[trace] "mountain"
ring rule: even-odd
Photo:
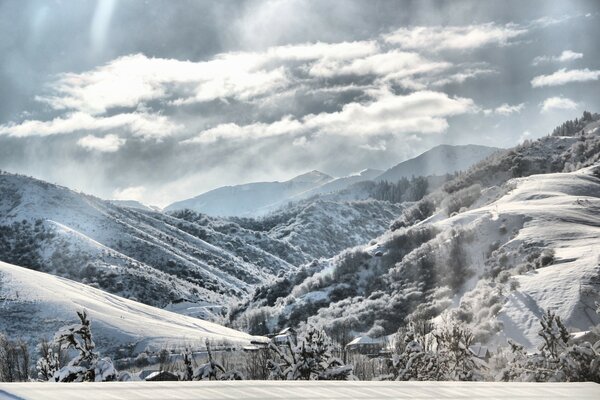
[[[149,206],[142,203],[138,201],[132,200],[108,200],[113,204],[121,207],[125,207],[134,208],[147,211],[160,211],[160,208],[159,208],[155,206]]]
[[[394,334],[408,319],[441,321],[451,315],[468,325],[474,333],[476,341],[495,345],[511,337],[532,350],[540,343],[538,319],[544,310],[556,311],[572,331],[585,331],[599,322],[594,305],[600,298],[600,130],[588,129],[591,123],[571,136],[549,136],[492,154],[417,202],[405,206],[402,214],[385,233],[366,244],[345,250],[331,258],[312,263],[257,288],[252,297],[234,307],[229,315],[233,325],[259,334],[306,322],[322,326],[338,340],[360,334],[375,336]]]
[[[0,325],[3,331],[11,337],[18,337],[28,341],[33,350],[41,338],[51,339],[56,331],[63,326],[73,324],[77,318],[76,312],[85,309],[91,321],[95,344],[102,354],[114,356],[122,349],[128,348],[131,356],[144,351],[156,352],[164,348],[173,349],[182,348],[193,344],[200,348],[204,347],[204,340],[208,339],[216,345],[228,343],[239,346],[248,345],[252,341],[263,341],[267,339],[249,335],[217,324],[159,309],[120,297],[108,293],[74,281],[0,262],[0,297],[2,301],[2,311],[0,315]]]
[[[163,210],[168,211],[174,211],[187,209],[214,216],[250,216],[263,215],[269,210],[269,206],[281,202],[302,192],[319,186],[332,180],[332,176],[316,171],[311,171],[284,182],[262,182],[217,188],[193,198],[173,203]]]
[[[403,205],[370,199],[354,201],[324,199],[318,197],[299,201],[259,219],[234,219],[239,225],[268,235],[272,238],[299,249],[315,258],[330,257],[347,248],[366,243],[372,238],[377,236],[384,232],[395,219],[402,213]]]
[[[311,258],[299,250],[266,235],[256,236],[255,232],[242,229],[224,221],[222,225],[230,225],[220,231],[204,225],[157,212],[134,208],[117,206],[110,202],[31,178],[0,172],[0,260],[65,277],[96,286],[111,293],[138,300],[150,305],[163,307],[176,300],[217,304],[225,304],[232,298],[239,298],[257,284]]]
[[[414,158],[404,161],[389,169],[374,179],[380,181],[396,182],[402,178],[409,178],[416,176],[443,175],[465,170],[500,149],[497,148],[470,144],[471,145],[439,145],[429,150]]]
[[[164,213],[136,207],[123,206],[25,176],[0,172],[0,260],[82,282],[117,295],[136,300],[146,304],[204,318],[215,318],[231,300],[238,300],[253,291],[254,287],[319,257],[331,257],[344,248],[364,243],[385,231],[391,222],[401,214],[402,207],[384,202],[307,201],[294,207],[275,212],[264,219],[226,219],[204,215],[187,210]],[[296,181],[301,182],[311,176],[304,176]]]

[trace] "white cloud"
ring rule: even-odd
[[[542,75],[534,77],[531,81],[532,87],[555,86],[566,84],[572,82],[580,82],[596,80],[600,77],[600,70],[579,69],[567,70],[563,68],[549,75]]]
[[[514,105],[510,105],[506,103],[504,103],[499,106],[495,108],[491,109],[485,109],[481,111],[487,116],[494,114],[499,115],[506,116],[510,115],[514,113],[519,113],[525,108],[525,103],[522,103]]]
[[[79,131],[103,131],[120,128],[126,129],[134,135],[146,138],[154,138],[159,139],[178,131],[181,127],[173,122],[165,116],[143,112],[125,113],[107,117],[96,117],[83,112],[74,112],[48,121],[26,120],[19,124],[8,124],[0,126],[0,135],[6,135],[15,137],[46,136],[71,133]]]
[[[394,95],[388,92],[381,93],[379,98],[368,104],[352,103],[346,104],[340,111],[331,113],[310,114],[300,119],[286,117],[271,124],[257,123],[241,126],[233,123],[221,124],[201,132],[195,138],[189,139],[184,143],[210,143],[224,139],[251,139],[311,132],[318,134],[357,136],[374,136],[386,134],[396,134],[411,133],[428,134],[444,132],[448,126],[447,117],[476,111],[476,107],[471,99],[457,97],[451,98],[445,93],[430,91],[420,91],[405,95]]]
[[[80,138],[77,142],[78,145],[90,151],[109,152],[115,152],[126,143],[126,139],[121,138],[114,134],[108,134],[107,136],[101,137],[90,135]]]
[[[175,104],[182,104],[228,98],[243,100],[266,94],[289,85],[290,81],[286,70],[282,64],[292,61],[302,61],[321,60],[325,63],[365,56],[379,51],[375,41],[358,41],[360,42],[318,43],[273,47],[261,52],[234,52],[217,55],[212,60],[197,62],[147,57],[142,54],[123,56],[88,72],[63,74],[50,87],[51,95],[37,97],[56,109],[78,110],[93,114],[103,113],[113,107],[135,107],[141,102],[159,99],[169,99]]]
[[[405,28],[401,28],[389,34],[384,36],[384,40],[390,43],[396,44],[405,49],[417,49],[423,51],[456,50],[468,50],[492,44],[499,45],[505,45],[509,44],[511,40],[527,32],[527,29],[511,24],[503,25],[499,25],[492,23],[463,26],[421,26]]]
[[[531,132],[527,130],[521,134],[521,135],[518,140],[518,143],[522,143],[526,140],[528,140],[531,136]]]
[[[541,106],[541,112],[548,112],[554,110],[572,110],[577,108],[577,103],[572,100],[568,98],[560,97],[553,97],[545,99]]]
[[[114,190],[112,194],[113,199],[118,200],[132,200],[141,201],[145,198],[146,190],[145,186],[133,186],[128,188],[118,189]]]
[[[444,86],[448,84],[459,83],[459,84],[463,83],[468,79],[474,78],[481,75],[485,75],[497,73],[497,71],[493,69],[487,68],[468,68],[463,71],[449,75],[445,77],[434,80],[431,84],[432,86],[437,87]]]
[[[553,62],[567,62],[572,61],[583,58],[583,53],[579,53],[569,50],[565,50],[558,56],[538,56],[533,60],[532,65],[539,65],[544,63]]]
[[[349,60],[320,60],[311,67],[309,72],[312,76],[323,77],[330,77],[348,75],[375,75],[384,77],[387,79],[398,79],[407,77],[413,75],[448,69],[452,64],[442,61],[431,61],[414,52],[403,52],[396,50],[392,50],[387,52],[366,57]]]
[[[517,105],[510,105],[506,103],[505,103],[494,109],[494,113],[505,116],[515,113],[520,113],[523,109],[525,104],[521,103]]]

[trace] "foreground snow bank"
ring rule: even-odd
[[[376,382],[296,381],[235,381],[219,382],[135,382],[113,383],[59,384],[25,383],[18,384],[0,384],[0,399],[42,399],[46,400],[95,399],[185,399],[196,400],[209,399],[213,400],[224,399],[349,399],[480,399],[560,399],[597,400],[600,396],[600,385],[593,383],[487,383],[457,382]]]

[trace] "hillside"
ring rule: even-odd
[[[227,186],[215,189],[190,199],[177,202],[165,207],[164,211],[174,211],[187,209],[214,216],[250,216],[263,215],[270,210],[270,206],[281,203],[298,194],[319,186],[332,180],[330,176],[318,171],[312,171],[283,182],[261,182],[232,186]]]
[[[163,307],[173,301],[183,299],[193,302],[226,303],[229,298],[243,296],[253,285],[294,267],[292,263],[303,263],[309,256],[283,242],[264,236],[247,243],[240,239],[240,229],[221,232],[158,212],[116,206],[110,202],[24,176],[2,173],[0,177],[0,190],[4,194],[0,200],[0,259],[93,285],[112,293],[136,299],[147,304]],[[254,236],[254,232],[247,232],[247,236]]]
[[[203,348],[205,338],[216,344],[248,345],[253,340],[261,341],[266,339],[253,336],[209,322],[159,309],[113,295],[70,280],[0,262],[0,299],[2,299],[2,311],[0,315],[0,325],[3,331],[10,336],[19,337],[29,342],[32,350],[41,338],[51,339],[54,333],[61,327],[75,322],[77,318],[76,311],[86,310],[91,320],[95,343],[102,354],[116,355],[120,350],[121,356],[132,356],[143,351],[158,351],[164,348],[175,349],[193,345]],[[121,349],[128,349],[129,354],[123,354]]]
[[[498,148],[476,145],[439,145],[416,157],[402,162],[389,169],[374,179],[380,181],[396,182],[402,178],[409,178],[416,176],[443,175],[465,170],[499,150]]]
[[[330,259],[315,263],[258,288],[250,300],[240,305],[230,314],[234,325],[246,329],[247,320],[270,331],[307,321],[325,326],[332,336],[342,338],[362,333],[374,336],[393,333],[409,319],[446,318],[452,316],[470,325],[479,341],[491,343],[504,342],[506,337],[514,338],[531,349],[539,342],[537,319],[545,308],[557,311],[572,330],[584,330],[599,322],[592,305],[599,300],[600,270],[597,259],[600,255],[600,174],[597,167],[600,156],[600,136],[596,130],[583,129],[578,134],[567,137],[550,136],[492,155],[404,210],[389,231],[365,245],[349,249]]]
[[[173,212],[169,214],[127,206],[122,206],[25,176],[0,173],[0,188],[3,194],[0,200],[0,260],[79,281],[121,296],[134,299],[153,306],[165,307],[174,302],[179,304],[169,308],[180,312],[211,319],[220,307],[197,307],[196,303],[222,306],[251,292],[255,286],[319,257],[330,257],[345,248],[361,244],[382,233],[401,212],[401,207],[384,202],[338,202],[306,201],[292,208],[273,213],[265,220],[228,220],[187,211]]]

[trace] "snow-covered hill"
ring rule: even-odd
[[[72,191],[66,188],[23,176],[4,173],[0,175],[0,259],[91,284],[115,294],[134,298],[145,303],[162,307],[175,300],[223,304],[233,297],[239,297],[254,285],[295,266],[290,262],[301,263],[309,259],[306,255],[283,242],[266,236],[247,242],[240,237],[254,237],[255,233],[234,227],[226,232],[220,232],[199,224],[157,212],[117,206],[110,202]]]
[[[206,338],[216,344],[248,345],[252,341],[265,341],[265,338],[253,336],[213,323],[163,310],[119,297],[74,281],[0,262],[0,324],[2,331],[12,337],[18,337],[30,342],[33,349],[41,338],[51,339],[54,333],[61,327],[75,322],[77,318],[76,311],[86,310],[92,322],[92,330],[96,344],[101,353],[115,355],[119,349],[129,348],[132,355],[148,350],[157,351],[164,348],[173,349],[191,346],[202,349]]]
[[[429,150],[414,158],[404,161],[389,169],[374,179],[378,181],[384,181],[395,182],[403,178],[408,178],[415,176],[444,175],[467,169],[500,149],[497,148],[477,145],[439,145]]]
[[[187,209],[214,216],[251,216],[262,215],[271,210],[273,205],[279,204],[296,195],[331,181],[332,177],[318,171],[312,171],[283,182],[261,182],[232,186],[228,186],[215,189],[190,199],[176,202],[166,207],[164,211],[174,211]]]
[[[272,330],[306,321],[323,326],[333,335],[367,333],[375,336],[394,333],[406,320],[454,317],[470,325],[477,341],[493,343],[504,342],[508,336],[531,348],[538,344],[539,316],[547,309],[557,312],[572,331],[585,330],[599,322],[594,306],[600,297],[600,136],[596,130],[583,129],[571,137],[550,136],[496,153],[445,183],[443,187],[404,209],[403,214],[386,233],[364,245],[344,251],[332,258],[315,263],[258,288],[252,298],[236,307],[231,314],[233,323],[242,328],[249,321]]]

